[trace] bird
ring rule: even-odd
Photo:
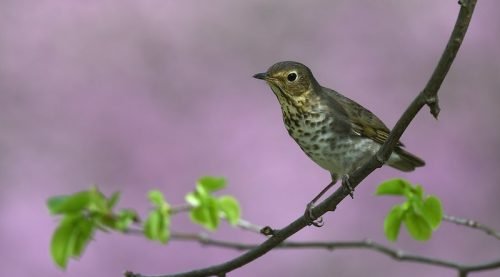
[[[320,85],[309,68],[304,64],[293,61],[282,61],[274,64],[266,72],[253,75],[254,78],[264,80],[270,87],[280,104],[285,128],[306,155],[319,166],[330,173],[331,181],[306,207],[306,214],[311,224],[318,227],[322,226],[321,218],[317,222],[312,214],[312,209],[316,201],[341,178],[343,184],[353,198],[353,190],[349,182],[349,174],[361,166],[376,153],[389,136],[390,130],[376,115],[363,106],[334,90]],[[425,165],[425,161],[404,149],[404,144],[399,141],[385,164],[404,172],[408,172]]]

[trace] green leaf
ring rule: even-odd
[[[204,202],[200,206],[193,208],[190,212],[190,217],[192,221],[196,223],[201,225],[207,229],[212,231],[216,229],[220,223],[220,219],[218,213],[219,212],[217,203],[216,199],[212,198],[206,198]]]
[[[391,179],[383,182],[378,186],[375,194],[378,195],[405,195],[406,192],[411,185],[408,181],[407,181],[403,179],[397,178],[395,179]]]
[[[231,225],[236,225],[238,222],[240,218],[241,213],[240,208],[240,206],[238,202],[234,197],[230,196],[222,196],[217,199],[217,200],[219,208],[225,217]]]
[[[417,198],[422,200],[424,195],[424,191],[422,186],[420,185],[416,185],[413,189],[414,193]]]
[[[400,208],[394,207],[386,217],[384,223],[384,229],[387,239],[393,241],[397,239],[401,223],[403,221],[410,235],[416,240],[427,240],[431,238],[433,230],[437,228],[442,220],[443,213],[440,200],[434,196],[425,196],[423,187],[419,185],[413,185],[408,181],[401,179],[393,179],[382,183],[377,189],[376,195],[397,195],[404,196],[407,200],[399,205]]]
[[[404,222],[407,229],[410,235],[416,240],[424,241],[430,239],[432,234],[432,229],[428,221],[422,216],[417,214],[410,208],[405,214],[404,218]]]
[[[107,201],[107,205],[109,210],[112,210],[116,205],[120,198],[120,192],[114,192],[111,196]]]
[[[108,202],[108,201],[104,194],[97,189],[99,188],[93,187],[89,190],[90,201],[89,199],[89,203],[88,208],[91,211],[102,213],[106,213],[109,211]]]
[[[170,217],[162,215],[161,211],[155,210],[151,211],[148,217],[144,223],[144,233],[146,237],[152,240],[160,242],[164,244],[168,242],[170,236],[170,232],[169,228],[170,224]]]
[[[169,215],[170,206],[165,200],[163,193],[157,190],[153,190],[148,193],[148,197],[151,203],[155,206],[155,210],[151,211],[148,216],[148,217],[144,223],[144,233],[149,239],[158,241],[162,243],[167,243],[170,235],[170,229],[169,231],[170,221],[170,213]]]
[[[53,234],[51,241],[51,254],[52,258],[57,265],[62,268],[66,268],[69,259],[73,250],[73,249],[69,248],[68,242],[71,236],[72,230],[71,225],[66,225],[60,224]]]
[[[83,254],[83,252],[90,241],[93,235],[95,228],[95,226],[93,222],[89,220],[81,220],[83,221],[79,221],[79,223],[74,235],[75,239],[74,247],[73,250],[72,257],[78,258],[79,257]]]
[[[386,238],[390,241],[396,241],[398,237],[400,229],[401,223],[402,222],[405,211],[404,207],[403,207],[399,205],[395,205],[387,215],[384,221],[384,231]]]
[[[197,185],[194,192],[195,196],[202,202],[205,200],[202,200],[208,197],[212,197],[211,193],[205,189],[205,187],[198,185]]]
[[[69,196],[67,195],[59,195],[61,196],[56,196],[50,197],[47,201],[47,206],[49,210],[52,214],[56,214],[63,202],[64,203],[66,201]]]
[[[206,199],[212,199],[214,198],[205,188],[201,186],[197,186],[195,190],[196,191],[191,192],[186,195],[185,199],[188,203],[194,207],[196,207],[201,206],[206,204],[208,200]]]
[[[64,218],[56,229],[52,237],[51,244],[51,254],[54,261],[60,268],[66,268],[69,258],[74,257],[79,257],[83,252],[86,246],[90,240],[93,234],[94,226],[93,222],[87,219],[83,216],[77,215],[79,216],[67,216]]]
[[[157,235],[159,228],[161,219],[161,215],[156,211],[151,211],[153,212],[150,212],[145,222],[144,223],[143,230],[146,237],[152,240],[157,240],[155,239],[159,236]]]
[[[76,213],[81,211],[88,207],[91,201],[91,192],[87,191],[82,191],[71,195],[57,196],[49,198],[47,202],[47,206],[52,214],[67,214]]]
[[[116,219],[114,215],[110,214],[95,213],[97,214],[93,214],[90,218],[95,222],[97,228],[102,231],[107,231],[110,229],[116,229],[115,227],[116,223]]]
[[[200,178],[197,182],[197,188],[202,188],[209,193],[211,193],[222,189],[226,187],[226,182],[225,178],[220,177],[216,177],[207,176]]]
[[[185,197],[186,202],[192,206],[195,207],[199,206],[201,203],[200,199],[199,198],[199,194],[198,194],[195,192],[189,192]]]
[[[409,203],[409,206],[413,211],[415,213],[418,215],[422,216],[423,214],[422,210],[424,201],[422,199],[415,196],[412,196],[409,200],[404,203]]]
[[[149,200],[154,206],[158,207],[162,207],[166,203],[164,198],[163,193],[157,190],[151,190],[153,191],[149,191],[148,196]]]
[[[104,225],[104,227],[122,232],[127,231],[132,223],[139,221],[139,217],[137,214],[137,212],[131,209],[122,209],[116,214],[110,215],[104,214],[97,218],[99,224]],[[103,232],[108,230],[106,228],[102,228]]]
[[[423,204],[422,211],[423,215],[433,229],[436,229],[440,224],[442,220],[443,215],[443,211],[442,207],[441,202],[436,196],[430,196],[425,199],[425,200]]]

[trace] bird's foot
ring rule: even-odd
[[[342,183],[342,187],[347,190],[349,194],[352,199],[354,198],[354,189],[351,184],[349,180],[349,176],[350,175],[347,174],[343,175],[341,185]]]
[[[312,225],[316,227],[321,227],[324,225],[322,217],[316,218],[313,214],[314,202],[312,201],[307,204],[306,209],[304,215],[308,223],[307,223],[309,226]]]

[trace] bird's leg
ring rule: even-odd
[[[337,177],[333,174],[331,174],[332,180],[316,197],[308,203],[306,207],[305,214],[306,217],[309,221],[308,225],[312,225],[316,227],[322,227],[323,225],[323,221],[322,217],[317,218],[313,216],[312,209],[314,208],[314,204],[332,187],[334,186],[337,181]]]
[[[342,182],[341,180],[342,187],[348,191],[351,198],[353,199],[354,195],[354,189],[351,184],[349,180],[349,176],[350,175],[346,174],[342,176]]]

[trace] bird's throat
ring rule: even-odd
[[[301,117],[301,115],[306,114],[311,112],[313,108],[318,106],[314,104],[313,98],[310,91],[306,91],[299,96],[292,96],[279,87],[271,83],[270,86],[277,98],[282,110],[284,118]]]

